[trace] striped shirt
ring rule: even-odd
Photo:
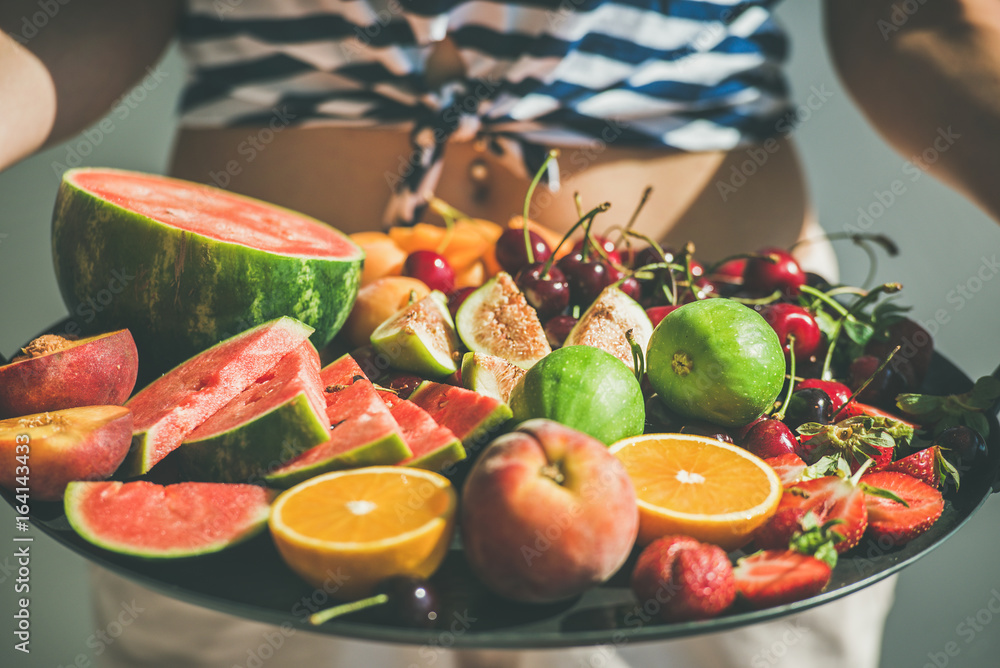
[[[523,0],[510,3],[487,0],[189,0],[180,30],[182,48],[192,68],[181,105],[183,127],[218,127],[268,124],[279,110],[296,125],[397,126],[412,129],[415,171],[401,188],[419,194],[434,177],[444,141],[487,136],[522,154],[528,171],[543,160],[547,146],[588,146],[612,128],[616,145],[672,148],[687,151],[726,150],[773,136],[788,110],[786,83],[780,67],[787,54],[787,40],[769,11],[776,0]],[[424,63],[435,43],[448,36],[464,61],[466,78],[432,90],[423,79]],[[413,218],[410,206],[398,219]]]

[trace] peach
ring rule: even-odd
[[[0,419],[82,406],[124,404],[135,387],[138,369],[138,353],[131,334],[126,328],[112,332],[77,340],[70,340],[54,335],[43,335],[22,349],[23,354],[14,358],[10,364],[0,367]]]
[[[361,347],[369,344],[370,336],[380,324],[410,303],[411,291],[415,296],[415,301],[425,297],[431,292],[425,283],[415,278],[400,276],[390,276],[378,279],[360,289],[351,312],[343,328],[344,335],[354,347]]]
[[[387,234],[381,232],[365,231],[350,235],[350,238],[364,250],[366,255],[362,272],[361,285],[365,286],[382,277],[400,274],[407,255]]]
[[[607,580],[624,564],[639,532],[636,493],[624,468],[599,440],[553,421],[538,419],[523,422],[517,430],[497,438],[484,451],[470,473],[463,489],[461,526],[465,553],[472,569],[487,587],[503,597],[519,601],[542,603],[569,599]]]
[[[25,488],[30,499],[52,501],[60,500],[68,482],[80,480],[102,480],[112,475],[124,459],[131,445],[133,421],[131,411],[122,406],[87,406],[0,420],[0,486],[19,493]]]

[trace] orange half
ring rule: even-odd
[[[782,485],[775,471],[762,460],[742,448],[707,437],[684,434],[646,434],[617,442],[609,449],[624,465],[636,489],[640,516],[638,544],[646,544],[664,535],[681,534],[718,545],[727,551],[741,547],[751,540],[753,532],[774,513],[782,493]]]
[[[353,599],[368,595],[377,583],[391,576],[402,575],[427,578],[437,569],[447,552],[454,526],[456,494],[448,479],[429,471],[391,466],[332,472],[309,479],[282,493],[273,505],[269,525],[278,551],[290,568],[314,586],[322,588],[336,598]]]

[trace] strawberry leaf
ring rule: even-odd
[[[949,477],[954,482],[956,491],[959,489],[960,481],[960,476],[958,471],[954,465],[943,456],[942,449],[939,445],[935,453],[935,457],[939,470],[940,481],[943,486]]]
[[[789,542],[789,549],[814,557],[828,564],[832,570],[837,564],[837,552],[834,544],[843,540],[844,536],[832,528],[837,525],[844,523],[844,519],[836,518],[821,525],[816,515],[810,510],[802,519],[800,523],[802,530],[795,532]]]
[[[942,409],[944,402],[943,398],[939,396],[925,395],[910,393],[897,395],[896,401],[896,405],[902,410],[909,414],[919,416],[931,414]]]

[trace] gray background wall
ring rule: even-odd
[[[959,305],[952,292],[972,279],[985,261],[1000,251],[1000,228],[973,206],[926,175],[913,182],[904,170],[905,159],[889,150],[859,115],[834,75],[822,44],[818,9],[814,3],[787,3],[779,12],[794,36],[791,69],[795,99],[805,104],[813,87],[832,92],[826,100],[805,114],[797,134],[819,220],[829,232],[858,224],[858,206],[867,209],[899,179],[904,189],[870,224],[869,231],[887,233],[901,245],[901,257],[880,262],[877,281],[897,280],[905,286],[905,300],[914,306],[913,317],[926,322],[941,310],[948,321],[936,331],[936,346],[973,378],[990,373],[1000,361],[1000,341],[996,335],[1000,302],[1000,279],[983,282],[980,289]],[[181,61],[173,50],[162,63],[163,81],[131,95],[136,107],[125,118],[114,116],[108,125],[36,156],[0,175],[0,349],[9,356],[35,333],[66,314],[53,276],[49,246],[49,219],[58,181],[53,162],[68,164],[75,146],[83,164],[120,167],[157,172],[165,171],[174,125],[172,110],[183,79]],[[884,638],[883,665],[888,668],[929,665],[992,668],[1000,663],[1000,627],[989,607],[1000,604],[1000,499],[993,497],[953,539],[902,573]],[[0,504],[0,659],[3,666],[55,666],[71,664],[80,652],[88,656],[87,638],[96,630],[89,614],[85,562],[43,536],[36,537],[31,566],[33,635],[30,659],[11,651],[14,587],[12,534],[13,516],[6,504]],[[868,262],[861,252],[845,244],[840,254],[843,277],[862,277]],[[977,141],[971,131],[954,127],[962,141]],[[965,621],[978,616],[979,631]]]

